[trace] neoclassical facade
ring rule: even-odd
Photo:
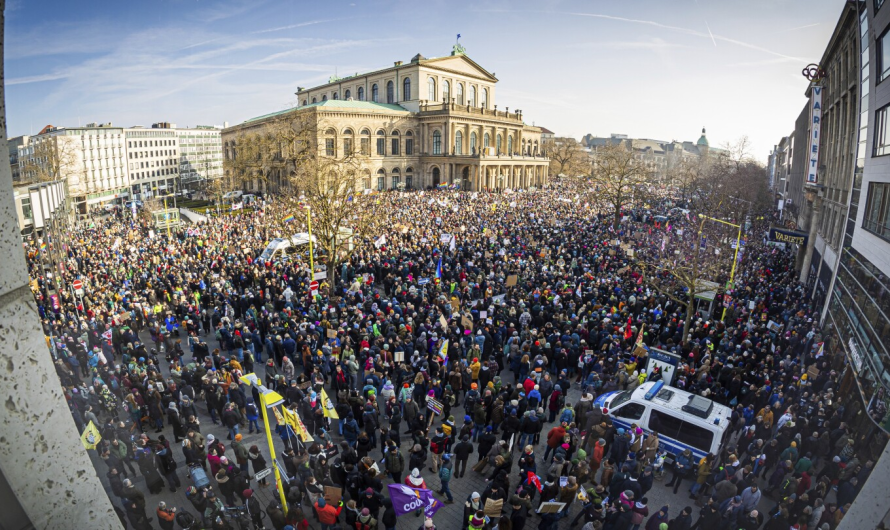
[[[300,121],[315,126],[318,132],[318,147],[328,156],[341,156],[345,153],[356,152],[362,155],[363,187],[380,190],[402,187],[418,189],[457,184],[467,190],[540,187],[548,181],[549,160],[542,153],[541,128],[524,124],[522,110],[499,109],[495,99],[496,77],[466,56],[462,47],[456,45],[450,56],[428,59],[418,54],[408,63],[397,62],[391,67],[370,73],[343,78],[332,78],[329,83],[309,89],[299,88],[296,94],[300,105],[296,108],[251,119],[222,131],[225,155],[229,159],[237,154],[239,136],[263,132],[264,127],[293,113],[302,113]],[[282,186],[281,175],[268,180],[271,187]],[[262,189],[259,182],[247,184],[248,189]]]

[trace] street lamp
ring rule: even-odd
[[[731,226],[736,227],[738,230],[737,240],[733,260],[731,271],[730,284],[734,284],[734,274],[736,267],[738,253],[740,245],[741,225],[732,223],[719,219],[703,215],[700,215],[700,217],[725,224]],[[725,320],[726,306],[724,303],[724,307],[721,320]],[[699,232],[699,238],[701,233],[701,228]]]
[[[239,378],[242,383],[257,388],[260,396],[262,414],[270,456],[273,464],[272,468],[275,476],[283,512],[287,515],[288,508],[285,493],[281,479],[280,466],[276,458],[271,431],[268,420],[267,408],[274,407],[284,403],[284,398],[276,392],[266,387],[260,383],[255,373],[250,373]]]

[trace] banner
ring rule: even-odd
[[[804,232],[785,229],[777,227],[770,227],[769,232],[769,240],[779,242],[796,244],[800,246],[806,246],[808,239],[808,234]]]
[[[287,407],[282,407],[281,411],[284,415],[285,423],[293,428],[293,429],[303,442],[311,442],[315,440],[308,431],[297,413],[286,408]]]
[[[809,140],[809,168],[807,174],[806,181],[809,185],[818,183],[818,172],[821,129],[822,103],[822,86],[811,86],[811,93],[810,121]]]
[[[431,491],[427,489],[420,489],[412,488],[402,484],[389,484],[388,487],[393,506],[397,516],[405,515],[419,509],[423,508],[426,516],[431,517],[442,507],[442,503],[435,499]]]
[[[83,432],[81,439],[84,446],[87,450],[95,449],[102,438],[97,428],[91,420]]]
[[[323,387],[321,390],[321,401],[323,413],[324,417],[336,419],[340,420],[338,413],[337,413],[333,404],[329,398]]]

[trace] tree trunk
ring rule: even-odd
[[[693,319],[695,303],[695,295],[696,293],[692,290],[690,290],[689,299],[687,302],[686,311],[686,316],[683,336],[681,344],[682,345],[687,343],[689,336],[692,319]]]
[[[620,226],[621,216],[620,208],[616,206],[613,223],[613,227],[616,231],[618,230]]]

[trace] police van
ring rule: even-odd
[[[675,456],[681,453],[686,449],[690,449],[696,461],[710,453],[717,455],[728,437],[731,420],[731,409],[698,395],[664,385],[664,381],[645,383],[633,391],[613,391],[600,396],[593,402],[611,417],[615,426],[629,429],[633,423],[642,428],[646,435],[657,432],[660,448]]]

